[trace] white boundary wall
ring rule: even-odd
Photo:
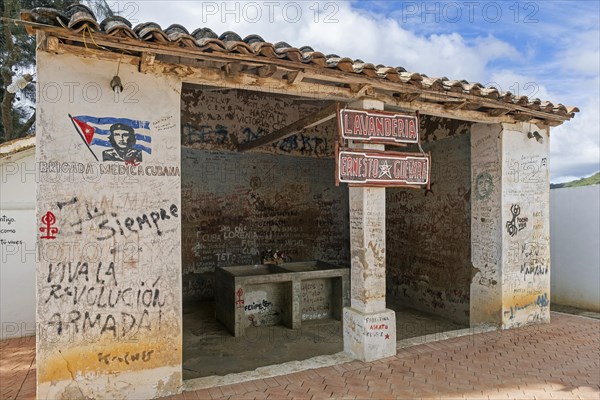
[[[551,243],[551,260],[552,264],[551,283],[551,300],[558,304],[578,307],[593,311],[600,312],[600,185],[582,187],[552,189],[550,197]]]
[[[1,156],[0,161],[0,319],[0,339],[35,335],[36,282],[35,245],[36,240],[35,205],[36,186],[35,177],[35,148],[30,148],[8,156]]]

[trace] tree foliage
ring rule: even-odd
[[[64,10],[71,4],[77,2],[72,0],[2,0],[0,14],[3,18],[0,30],[0,108],[1,112],[0,125],[0,143],[27,135],[32,132],[35,119],[35,85],[29,85],[24,89],[16,93],[10,93],[5,89],[12,82],[15,77],[28,73],[32,74],[35,70],[35,37],[27,34],[24,27],[13,22],[10,20],[18,20],[21,9],[31,9],[37,7],[47,7]],[[92,0],[79,2],[90,7],[99,20],[114,14],[105,0]]]

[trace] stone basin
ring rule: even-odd
[[[239,277],[261,275],[273,274],[278,273],[284,273],[291,272],[286,269],[282,268],[277,265],[267,264],[256,264],[254,265],[246,265],[231,267],[223,267],[222,269],[228,273],[234,276]]]
[[[300,328],[302,321],[331,318],[341,320],[343,308],[349,305],[349,268],[341,267],[320,261],[305,261],[292,263],[243,265],[217,268],[215,272],[215,295],[216,317],[235,336],[243,336],[246,328],[250,326],[274,325],[282,324],[291,329]]]
[[[291,272],[302,272],[315,271],[336,269],[343,268],[335,265],[320,261],[310,261],[306,262],[296,262],[280,264],[279,267],[283,270]]]

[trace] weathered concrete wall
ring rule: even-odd
[[[503,169],[502,192],[503,247],[506,255],[502,273],[503,299],[503,328],[510,328],[532,323],[550,322],[550,276],[549,171],[548,167],[549,147],[549,139],[547,130],[539,129],[534,125],[521,123],[512,125],[503,124]],[[529,131],[533,132],[537,131],[543,138],[543,144],[526,136]]]
[[[31,148],[9,156],[0,156],[0,184],[2,188],[0,192],[0,322],[1,326],[0,339],[24,336],[30,336],[35,334],[35,314],[36,272],[35,263],[36,255],[35,244],[36,238],[35,205],[36,172],[35,161],[35,149]]]
[[[182,142],[184,146],[212,150],[237,150],[237,145],[246,142],[285,126],[323,107],[323,103],[305,101],[288,96],[274,95],[237,90],[206,90],[185,88],[182,95]],[[333,157],[335,141],[337,140],[337,126],[334,118],[324,123],[269,145],[263,146],[252,151],[261,152],[316,157]]]
[[[502,233],[501,206],[502,198],[501,135],[502,129],[501,125],[473,124],[471,135],[471,189],[472,193],[471,212],[471,230],[473,277],[471,288],[470,314],[471,324],[488,324],[499,325],[501,320],[502,306],[501,280],[502,258]]]
[[[600,185],[582,187],[551,189],[550,194],[551,250],[552,273],[551,277],[552,291],[551,301],[558,304],[578,307],[600,313],[600,223]]]
[[[339,265],[349,265],[348,191],[345,186],[335,187],[335,160],[252,153],[213,152],[196,149],[182,148],[183,290],[184,300],[213,298],[215,267],[259,263],[263,252],[269,249],[282,251],[294,261],[322,260]]]
[[[471,288],[471,320],[472,324],[489,323],[509,328],[535,323],[549,322],[549,301],[550,297],[549,186],[548,157],[549,140],[547,131],[529,123],[490,125],[477,124],[473,126],[472,141],[472,189],[474,196],[472,220],[473,265],[476,271]],[[538,132],[541,142],[527,136],[528,132]]]
[[[37,159],[40,176],[37,197],[37,215],[39,260],[37,264],[37,317],[39,328],[37,342],[37,364],[38,398],[66,399],[79,398],[151,398],[176,393],[181,387],[181,297],[180,229],[181,223],[180,185],[180,82],[167,76],[152,76],[139,73],[136,66],[123,62],[120,66],[120,75],[126,90],[118,97],[110,89],[109,82],[117,68],[118,63],[39,52],[37,58],[38,78]],[[108,129],[116,121],[109,118],[118,118],[134,130],[135,137],[127,131],[110,142]]]
[[[422,138],[431,142],[423,144],[423,149],[432,153],[431,190],[387,188],[387,280],[388,302],[399,302],[461,322],[469,322],[469,299],[471,276],[470,195],[470,135],[462,134],[469,131],[469,124],[458,124],[454,121],[423,119],[427,122],[422,127]],[[430,140],[434,137],[446,137],[442,140]],[[455,125],[446,128],[451,122]]]

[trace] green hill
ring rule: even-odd
[[[558,188],[578,187],[592,185],[600,184],[600,171],[593,175],[588,177],[568,182],[556,184],[551,184],[551,189]]]

